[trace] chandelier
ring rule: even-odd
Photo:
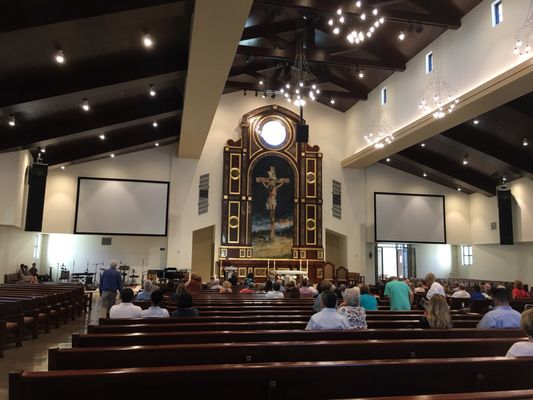
[[[391,127],[383,120],[382,115],[382,111],[380,107],[378,107],[375,114],[375,118],[370,127],[368,133],[364,137],[365,141],[370,145],[374,146],[375,149],[380,149],[389,144],[393,141],[394,138]]]
[[[514,53],[520,56],[524,56],[528,57],[531,53],[533,44],[533,0],[530,0],[530,4],[525,23],[522,27],[518,29],[515,36],[515,40]]]
[[[353,14],[349,17],[346,16],[341,8],[337,9],[336,14],[328,20],[328,24],[331,28],[333,34],[336,35],[346,34],[346,40],[352,45],[361,43],[368,39],[370,39],[379,27],[384,24],[385,19],[379,12],[378,8],[372,7],[365,7],[362,1],[359,0],[354,3],[358,13]]]

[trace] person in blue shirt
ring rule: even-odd
[[[100,287],[102,295],[101,298],[101,304],[107,315],[112,306],[115,304],[117,292],[122,290],[123,286],[122,278],[120,272],[116,270],[117,265],[117,261],[112,261],[109,268],[103,272],[100,283]]]
[[[143,286],[143,290],[138,293],[136,297],[136,301],[148,301],[151,299],[152,289],[152,281],[148,279],[144,281]]]
[[[511,298],[509,291],[503,287],[498,287],[491,292],[495,307],[491,311],[487,312],[478,324],[476,328],[485,329],[516,329],[520,328],[521,314],[509,306],[510,296]]]
[[[481,289],[479,285],[474,285],[473,287],[473,291],[471,294],[471,300],[480,300],[485,299],[485,298],[481,292]]]
[[[368,285],[364,284],[360,284],[359,286],[361,295],[360,300],[360,306],[362,307],[367,311],[373,311],[378,310],[378,303],[376,297],[369,293],[369,289]]]

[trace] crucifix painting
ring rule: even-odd
[[[252,242],[255,256],[269,258],[290,257],[293,243],[294,186],[293,171],[286,160],[275,156],[268,156],[260,160],[254,168],[253,175],[252,230]]]

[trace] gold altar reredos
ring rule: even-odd
[[[232,259],[234,265],[264,266],[265,260],[254,257],[254,249],[251,242],[252,190],[252,173],[257,162],[266,156],[274,154],[288,162],[294,174],[294,181],[289,183],[294,186],[294,198],[292,259],[277,259],[278,264],[294,265],[302,260],[314,264],[323,263],[324,253],[322,242],[322,155],[319,151],[319,147],[296,142],[296,126],[300,121],[300,117],[289,110],[277,105],[272,105],[253,110],[242,117],[241,124],[241,137],[238,141],[228,140],[224,148],[222,215],[221,228],[221,245],[219,249],[219,259]],[[276,146],[270,145],[264,141],[260,134],[262,127],[270,121],[277,121],[283,125],[287,134],[284,140]]]

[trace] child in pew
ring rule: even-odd
[[[445,298],[441,295],[435,294],[428,303],[426,313],[420,320],[421,327],[425,329],[451,329],[453,325],[450,313],[450,310]]]
[[[197,317],[199,314],[198,309],[192,308],[193,304],[192,296],[188,293],[183,293],[178,296],[177,301],[177,309],[170,316],[174,318],[185,317]]]
[[[528,337],[528,342],[518,342],[512,345],[508,352],[506,356],[509,357],[533,357],[533,307],[523,312],[521,318],[521,328],[524,330]]]
[[[163,299],[163,295],[160,290],[156,290],[151,293],[151,301],[152,305],[148,309],[141,311],[141,317],[146,318],[168,318],[169,314],[168,310],[160,307],[160,304]]]

